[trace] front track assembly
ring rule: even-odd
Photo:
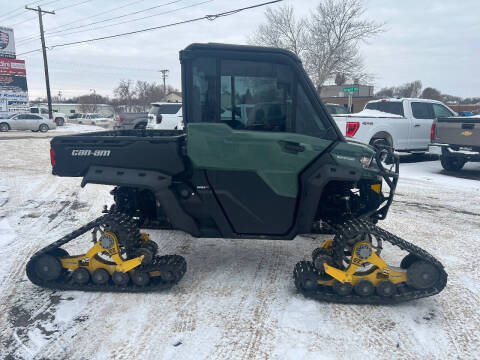
[[[437,294],[444,288],[447,282],[447,275],[441,263],[430,254],[418,247],[386,231],[363,219],[346,221],[344,224],[331,227],[335,235],[334,240],[326,240],[321,247],[314,250],[312,254],[312,261],[302,261],[296,264],[293,274],[296,288],[305,296],[323,301],[356,304],[389,304],[398,303],[430,296]],[[388,266],[380,256],[383,243],[388,243],[408,252],[398,267]]]
[[[151,240],[147,234],[140,233],[137,225],[129,216],[112,211],[76,230],[44,248],[33,255],[27,264],[26,273],[31,282],[39,286],[52,289],[67,290],[121,292],[148,292],[166,289],[170,288],[181,280],[186,271],[186,263],[184,258],[178,255],[168,255],[160,256],[156,255],[158,248],[157,244]],[[94,244],[85,254],[72,256],[61,247],[91,230],[92,240]]]

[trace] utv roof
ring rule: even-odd
[[[292,52],[288,50],[279,48],[271,47],[258,46],[244,45],[228,44],[216,43],[193,43],[186,47],[184,51],[194,50],[209,51],[227,51],[250,52],[261,52],[282,55],[287,56],[299,63],[302,61]]]

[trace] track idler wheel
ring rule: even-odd
[[[343,283],[337,280],[336,279],[332,287],[332,288],[335,293],[340,296],[347,296],[351,294],[353,289],[353,288],[352,284],[347,282]]]
[[[294,269],[294,277],[295,285],[299,291],[310,291],[315,290],[319,276],[312,262],[306,261],[301,261],[297,263]]]
[[[407,269],[415,262],[419,261],[420,259],[416,256],[412,254],[407,254],[402,260],[400,264],[400,267],[403,269]]]
[[[142,287],[148,285],[150,281],[150,275],[146,272],[140,271],[136,270],[138,271],[134,271],[131,275],[131,279],[133,283],[134,284]]]
[[[94,284],[99,285],[103,285],[107,284],[110,278],[110,276],[108,272],[104,269],[97,269],[93,272],[92,276],[92,280]]]
[[[371,296],[375,291],[375,287],[373,283],[370,281],[365,279],[361,279],[355,284],[354,289],[355,293],[360,296],[365,297]]]
[[[44,281],[53,281],[59,278],[62,273],[62,267],[60,261],[56,257],[49,254],[43,254],[39,258],[35,260],[35,267],[34,265],[35,272],[38,277],[39,278]]]
[[[379,296],[386,297],[390,297],[396,294],[397,290],[396,285],[392,282],[388,280],[383,280],[378,283],[376,287],[376,291]]]
[[[115,285],[119,286],[123,286],[127,285],[130,279],[128,273],[118,272],[120,271],[115,271],[112,275],[112,280]]]
[[[73,271],[72,276],[73,281],[78,284],[82,284],[83,285],[88,283],[90,279],[90,274],[88,270],[84,268],[78,268]]]
[[[427,289],[433,287],[438,280],[440,275],[436,267],[430,263],[423,261],[415,261],[407,270],[407,284],[418,290]]]

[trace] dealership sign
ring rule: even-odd
[[[26,75],[25,62],[24,60],[12,59],[4,58],[0,58],[0,74],[7,74]]]
[[[4,27],[0,27],[0,58],[7,58],[14,59],[16,58],[15,47],[14,36],[13,29]]]

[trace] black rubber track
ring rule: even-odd
[[[383,297],[376,294],[366,297],[359,296],[354,293],[347,296],[342,296],[335,294],[330,286],[324,286],[318,285],[314,290],[305,290],[301,285],[301,278],[306,272],[310,272],[320,276],[314,266],[310,261],[301,261],[295,266],[293,274],[294,279],[297,290],[307,297],[327,302],[357,304],[395,304],[431,296],[440,293],[446,285],[448,276],[442,264],[430,254],[424,250],[380,228],[366,220],[362,219],[350,220],[339,226],[336,226],[336,234],[334,247],[343,251],[346,241],[356,233],[365,231],[380,238],[384,241],[389,243],[402,249],[424,261],[432,264],[439,271],[439,277],[435,284],[430,288],[423,290],[417,290],[406,285],[398,287],[398,292],[394,295],[390,297]]]
[[[181,280],[187,269],[185,260],[182,256],[176,255],[155,256],[150,264],[146,265],[141,265],[134,270],[147,272],[158,271],[163,272],[166,268],[174,274],[173,279],[166,281],[162,280],[161,277],[151,277],[149,284],[145,286],[140,286],[134,285],[131,280],[126,286],[120,286],[113,284],[111,278],[106,285],[98,285],[91,282],[84,285],[74,283],[67,272],[58,279],[54,281],[44,281],[37,276],[35,269],[35,261],[41,256],[45,254],[55,254],[62,250],[60,247],[93,229],[106,223],[112,223],[117,222],[121,223],[124,231],[123,237],[126,237],[124,245],[128,248],[137,243],[139,233],[138,228],[133,221],[123,214],[116,212],[111,212],[96,219],[40,250],[31,257],[26,266],[26,273],[30,281],[35,285],[46,288],[60,290],[98,291],[109,292],[149,292],[169,289]]]

